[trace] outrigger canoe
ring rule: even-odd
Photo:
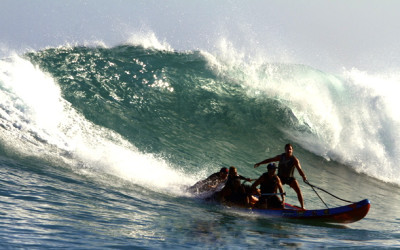
[[[358,202],[349,205],[332,208],[313,210],[303,210],[299,207],[295,206],[285,203],[285,209],[252,209],[253,212],[259,214],[274,217],[279,217],[293,219],[298,219],[310,221],[314,221],[324,223],[350,223],[358,221],[364,218],[367,214],[369,210],[370,206],[370,202],[367,198]]]

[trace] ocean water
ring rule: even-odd
[[[400,118],[398,94],[400,82],[396,75],[372,75],[353,69],[336,76],[305,65],[277,63],[245,58],[228,46],[216,53],[204,51],[177,51],[162,43],[131,43],[113,47],[97,46],[68,46],[52,47],[0,59],[0,244],[2,248],[75,248],[84,249],[119,248],[170,249],[193,248],[251,249],[272,248],[381,248],[400,247],[400,150]],[[343,225],[312,223],[263,217],[244,210],[238,210],[206,202],[187,193],[184,188],[217,171],[223,166],[237,166],[239,174],[255,179],[265,171],[265,167],[253,168],[254,163],[281,153],[286,143],[291,143],[310,182],[344,199],[355,201],[366,199],[371,200],[371,210],[364,219],[355,223]],[[308,209],[325,208],[314,191],[298,177]],[[319,191],[326,204],[333,207],[345,203]],[[286,186],[287,202],[298,205],[295,192]]]

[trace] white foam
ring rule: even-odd
[[[353,70],[344,73],[344,79],[334,78],[310,71],[311,75],[299,75],[294,79],[277,84],[273,89],[278,92],[277,96],[286,102],[300,122],[309,127],[312,133],[301,133],[288,131],[292,139],[315,153],[352,166],[358,171],[388,182],[400,183],[400,176],[397,163],[400,158],[400,126],[398,109],[399,104],[393,93],[399,93],[398,88],[400,81],[378,76],[373,76]]]

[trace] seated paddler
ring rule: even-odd
[[[219,193],[219,200],[233,205],[242,206],[248,207],[250,203],[250,198],[245,185],[240,182],[243,180],[250,182],[252,181],[252,179],[244,177],[240,175],[238,175],[236,167],[231,166],[229,169],[229,173],[228,178],[224,187]]]
[[[276,171],[277,167],[275,163],[270,163],[267,167],[268,171],[264,173],[255,181],[251,187],[253,191],[257,190],[257,186],[261,185],[260,186],[260,197],[258,202],[254,206],[255,208],[266,209],[280,209],[284,208],[285,197],[283,187],[280,178],[276,175]],[[278,188],[282,199],[280,199],[277,195]]]
[[[223,184],[227,180],[228,174],[228,168],[224,167],[222,167],[219,172],[214,173],[205,179],[199,181],[192,186],[188,188],[188,191],[194,193],[201,193],[205,192],[214,191],[219,185]]]

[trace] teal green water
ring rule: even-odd
[[[400,193],[397,161],[399,155],[398,128],[395,108],[389,96],[372,87],[361,84],[357,72],[334,76],[303,65],[294,65],[232,61],[201,51],[164,51],[122,44],[114,48],[74,47],[58,47],[2,59],[0,63],[1,197],[1,245],[8,248],[170,248],[286,248],[358,247],[362,248],[399,247],[400,209]],[[367,198],[371,201],[371,210],[365,219],[349,225],[310,224],[262,217],[199,200],[184,191],[184,187],[216,171],[222,166],[237,166],[240,174],[253,178],[258,177],[265,169],[253,169],[254,163],[283,152],[283,145],[293,142],[295,151],[310,182],[346,199],[356,201]],[[301,182],[307,208],[323,208],[323,204],[308,186]],[[294,191],[285,186],[289,203],[298,204]],[[344,205],[339,201],[322,193],[322,197],[331,206]]]

